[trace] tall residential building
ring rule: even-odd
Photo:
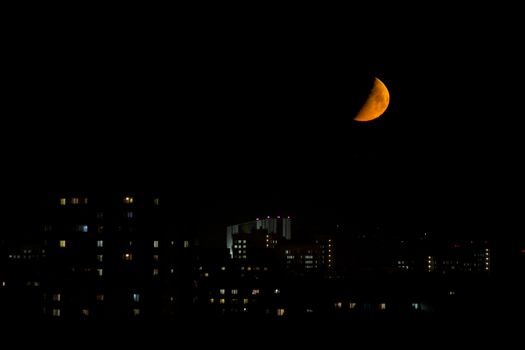
[[[180,313],[180,308],[188,302],[191,282],[185,283],[185,271],[191,270],[185,266],[193,242],[182,237],[179,232],[171,232],[172,217],[156,196],[123,195],[83,196],[58,196],[51,198],[43,216],[46,257],[45,296],[45,314],[51,318],[80,319],[84,318],[107,319],[118,319],[148,317],[167,318]]]
[[[234,235],[239,234],[250,234],[259,231],[265,231],[269,234],[275,234],[287,240],[291,240],[291,221],[290,217],[282,217],[278,216],[274,218],[268,217],[265,219],[260,219],[258,218],[254,221],[227,226],[227,247],[232,255],[233,257],[233,245]]]

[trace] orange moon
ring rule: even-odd
[[[384,83],[377,78],[375,78],[374,84],[368,97],[366,101],[354,119],[356,121],[363,122],[367,122],[375,119],[382,115],[386,110],[389,104],[390,98],[389,92]]]

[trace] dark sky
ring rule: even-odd
[[[151,189],[168,191],[204,217],[220,216],[225,222],[268,212],[293,212],[304,217],[317,213],[337,218],[333,221],[369,221],[459,231],[487,230],[508,221],[513,209],[505,203],[522,192],[518,168],[521,139],[519,90],[514,87],[523,75],[514,46],[510,45],[512,29],[500,28],[498,33],[481,21],[462,27],[460,17],[449,19],[448,31],[439,30],[440,22],[426,23],[423,17],[405,30],[387,23],[382,37],[349,31],[270,31],[186,32],[175,35],[117,29],[105,31],[87,27],[73,33],[63,28],[44,30],[21,26],[12,28],[6,46],[4,72],[8,88],[4,96],[9,104],[2,141],[7,198],[23,203],[30,194],[63,189]],[[365,99],[375,75],[390,89],[391,104],[384,116],[366,125],[350,121]]]

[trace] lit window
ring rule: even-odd
[[[59,293],[55,294],[52,295],[52,300],[56,302],[60,302],[61,300],[61,294]]]
[[[4,287],[6,286],[6,281],[2,281],[1,286]]]
[[[61,310],[59,309],[52,309],[52,316],[55,317],[60,317],[61,315]]]
[[[355,309],[357,305],[358,304],[350,302],[349,304],[349,308],[351,309]]]
[[[245,304],[245,305],[249,303],[249,299],[248,298],[244,298],[243,300],[243,304]]]
[[[159,242],[160,241],[157,240],[153,241],[153,246],[154,248],[158,248],[159,246]]]
[[[237,295],[238,293],[238,289],[232,289],[231,294],[233,295]]]
[[[159,255],[155,254],[154,256],[153,254],[153,260],[157,262],[158,260],[159,262]]]
[[[207,272],[205,272],[204,275],[204,277],[209,277],[209,273]]]
[[[73,198],[71,198],[71,203],[75,205],[79,204],[79,198],[75,197]]]
[[[383,311],[386,310],[386,303],[380,303],[379,305],[379,309]]]
[[[127,253],[123,254],[123,260],[128,261],[132,261],[133,259],[133,257],[131,253]]]
[[[98,255],[97,256],[97,261],[99,262],[103,262],[103,256],[104,255],[100,254]]]
[[[225,271],[226,269],[225,265],[224,267],[223,265],[221,268],[222,271]]]
[[[225,294],[225,289],[220,289],[219,292],[222,296],[223,295]]]
[[[66,246],[66,240],[60,240],[59,243],[60,248],[65,248]]]
[[[104,226],[98,226],[97,229],[98,233],[102,233],[104,230]]]
[[[185,240],[183,244],[184,248],[188,248],[189,246],[189,241],[186,240],[186,242]]]
[[[84,204],[88,204],[88,198],[84,198],[83,200]]]
[[[174,273],[174,269],[172,267],[170,270],[171,275],[172,274]]]
[[[140,309],[133,309],[133,316],[136,317],[140,316]]]
[[[420,305],[417,303],[412,303],[411,305],[412,309],[417,310],[419,310]]]
[[[225,299],[223,298],[220,299],[220,304],[225,304]]]
[[[260,291],[259,289],[253,289],[252,291],[252,295],[259,295]]]
[[[103,269],[99,268],[98,270],[97,268],[97,272],[98,276],[103,276]]]
[[[154,205],[158,206],[159,204],[159,198],[155,198],[154,201]]]
[[[104,294],[97,294],[96,296],[96,300],[100,302],[104,301]]]
[[[89,315],[89,310],[87,309],[83,309],[82,311],[82,315],[86,317],[90,316]]]
[[[285,313],[285,309],[277,309],[277,316],[282,317],[280,316],[284,316]]]
[[[214,298],[210,298],[209,301],[210,304],[213,304],[215,302]]]
[[[280,294],[280,289],[275,289],[274,292],[274,294]]]
[[[175,244],[175,242],[173,241],[171,241],[171,245],[174,246]]]
[[[134,200],[134,198],[132,197],[124,197],[123,202],[125,204],[133,204]]]
[[[102,246],[103,248],[103,240],[97,240],[97,247],[101,248]]]
[[[66,198],[60,198],[60,204],[61,206],[65,206],[66,204]]]
[[[153,268],[153,274],[154,276],[158,276],[159,274],[159,269],[155,268],[154,270]]]
[[[104,215],[103,212],[97,212],[96,216],[98,220],[99,219],[103,219]]]
[[[126,213],[126,217],[129,219],[130,219],[134,217],[134,213],[131,211],[130,211]]]
[[[337,309],[341,309],[342,307],[342,302],[336,302],[335,304],[335,308]]]
[[[132,300],[135,302],[139,302],[140,300],[140,294],[137,293],[133,293],[132,296]]]

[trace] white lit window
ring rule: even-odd
[[[350,310],[351,309],[355,309],[357,305],[356,303],[350,302],[349,305]]]
[[[65,206],[66,204],[66,198],[60,198],[60,199],[59,201],[61,206]]]
[[[335,304],[335,308],[337,309],[341,309],[342,307],[342,302],[336,302]]]
[[[154,270],[153,268],[153,274],[154,276],[158,276],[159,274],[159,269],[155,268]]]
[[[71,203],[75,205],[79,204],[79,198],[75,197],[73,198],[71,198]]]
[[[97,261],[99,262],[103,262],[103,256],[104,255],[100,254],[98,255],[97,256]]]
[[[280,308],[282,309],[277,309],[277,316],[282,317],[280,316],[284,316],[285,312],[285,309]]]
[[[98,276],[103,276],[103,269],[99,268],[98,270],[97,268],[97,272]]]
[[[259,295],[260,291],[259,289],[253,289],[252,291],[252,295]]]
[[[225,265],[224,267],[223,265],[221,268],[221,271],[225,271],[226,269]]]
[[[189,246],[189,241],[185,240],[183,243],[183,247],[185,248],[188,248]]]
[[[220,289],[219,292],[222,296],[223,295],[225,294],[225,289]]]
[[[103,248],[103,240],[97,240],[97,247],[101,248],[102,246]]]
[[[174,269],[172,267],[170,270],[171,275],[172,274],[174,273]]]
[[[124,197],[123,202],[125,204],[133,204],[134,200],[134,198],[132,197]]]
[[[136,317],[140,316],[140,309],[133,309],[133,316]]]
[[[386,303],[380,303],[379,305],[379,309],[383,311],[386,310]]]
[[[132,296],[132,300],[135,302],[139,302],[140,300],[140,294],[137,293],[133,293]]]
[[[412,303],[411,305],[412,309],[417,310],[419,310],[420,305],[418,304],[420,303]]]
[[[159,198],[155,198],[154,201],[154,205],[158,206],[159,204]]]
[[[78,231],[78,232],[82,232],[87,233],[88,231],[88,225],[80,225],[77,227]]]
[[[61,294],[59,293],[55,294],[52,295],[52,300],[56,302],[60,302],[61,300]]]
[[[6,281],[2,281],[1,286],[4,287],[6,286]]]
[[[280,289],[275,289],[274,292],[274,294],[280,294]]]
[[[52,309],[52,316],[55,317],[60,317],[61,315],[61,310],[59,309]]]
[[[96,300],[101,302],[104,301],[104,294],[97,294],[96,296]]]
[[[231,292],[232,295],[237,295],[238,293],[238,289],[232,289]]]
[[[159,241],[158,240],[154,240],[153,242],[153,246],[154,248],[158,248],[159,246]]]
[[[82,309],[82,314],[83,316],[88,317],[89,315],[89,309]]]
[[[210,298],[209,301],[210,304],[213,304],[215,302],[214,298]]]

